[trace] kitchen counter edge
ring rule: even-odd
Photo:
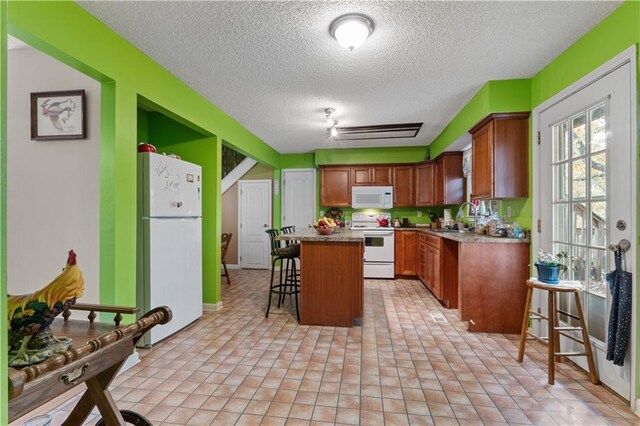
[[[470,232],[465,233],[455,232],[441,232],[422,227],[396,227],[392,229],[403,231],[416,231],[464,243],[515,243],[530,243],[529,239],[522,239],[499,237],[493,237],[486,235],[481,235]]]
[[[314,230],[296,231],[295,233],[287,234],[283,234],[276,237],[276,240],[301,241],[302,242],[308,241],[337,242],[364,242],[364,235],[363,231],[359,231],[344,229],[340,229],[329,235],[320,235]]]

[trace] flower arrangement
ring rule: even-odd
[[[554,255],[541,249],[539,249],[537,260],[535,264],[538,272],[538,277],[540,281],[551,284],[558,284],[560,274],[564,274],[568,269],[566,262],[569,261],[573,262],[574,258],[569,256],[564,250]]]
[[[341,209],[336,207],[332,207],[326,212],[325,217],[329,218],[335,221],[336,225],[340,227],[344,227],[344,223],[343,219],[344,217],[344,213]]]
[[[573,257],[570,258],[566,252],[562,251],[554,255],[548,252],[546,252],[541,249],[539,249],[536,265],[553,266],[558,266],[561,273],[567,272],[568,268],[565,262],[569,260],[573,261]]]

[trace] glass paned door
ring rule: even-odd
[[[568,271],[561,279],[579,281],[583,284],[582,305],[601,381],[628,400],[631,394],[631,361],[635,355],[628,352],[625,366],[619,367],[606,360],[606,350],[611,298],[605,274],[613,269],[612,253],[608,248],[609,243],[617,243],[623,238],[634,241],[635,230],[629,227],[623,230],[617,229],[616,222],[623,219],[629,224],[635,220],[636,214],[632,198],[636,191],[631,140],[632,118],[630,108],[631,98],[629,86],[633,72],[629,64],[620,67],[539,113],[539,126],[541,137],[537,175],[539,185],[534,200],[541,223],[537,246],[552,253],[566,252],[571,259]],[[559,295],[559,309],[577,316],[574,296]],[[561,343],[563,352],[582,352],[584,346],[563,337]],[[579,326],[579,321],[570,315],[560,315],[560,321],[571,326]],[[586,358],[572,357],[573,361],[586,368]],[[635,260],[635,246],[626,256]],[[538,308],[546,313],[545,303],[539,302]],[[627,262],[628,268],[633,273],[634,262]]]
[[[553,186],[556,190],[553,196],[553,253],[565,252],[572,258],[565,279],[580,280],[586,290],[583,295],[585,314],[591,336],[601,342],[605,341],[603,322],[606,296],[604,276],[607,263],[606,236],[607,183],[606,178],[606,149],[607,102],[605,101],[578,113],[553,125],[552,136],[553,151],[556,155],[552,164],[553,172]],[[561,294],[559,303],[562,309],[575,315],[575,307],[570,294]],[[574,324],[576,320],[566,315],[561,315],[561,321]]]

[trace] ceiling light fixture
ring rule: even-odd
[[[335,109],[333,108],[325,108],[326,120],[327,127],[328,129],[332,127],[334,125],[334,121],[331,116],[335,111]]]
[[[331,24],[329,30],[330,34],[337,40],[340,45],[352,51],[356,48],[362,45],[373,31],[374,27],[373,21],[368,17],[362,14],[352,13],[337,17]]]
[[[338,121],[334,121],[334,123],[330,130],[330,132],[331,136],[335,138],[338,134],[337,128],[336,127],[338,123]]]

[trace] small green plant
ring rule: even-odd
[[[547,266],[558,266],[561,274],[564,274],[568,269],[567,263],[570,262],[573,264],[574,258],[569,256],[564,250],[554,255],[548,252],[544,252],[541,248],[538,253],[538,256],[536,264]],[[575,264],[571,269],[575,270]]]

